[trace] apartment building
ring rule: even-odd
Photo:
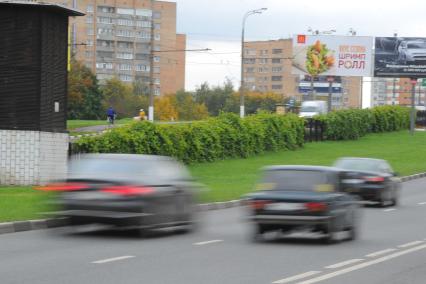
[[[292,74],[292,39],[278,39],[280,40],[258,41],[245,42],[244,51],[243,73],[245,89],[254,91],[265,92],[273,92],[281,95],[284,97],[293,97],[300,101],[308,99],[312,99],[311,93],[310,80],[304,76]],[[357,108],[361,107],[361,91],[362,89],[360,77],[338,77],[333,84],[332,105],[333,109],[350,108]],[[328,96],[328,83],[324,77],[315,78],[314,84],[314,88],[316,92],[316,99],[327,100]]]
[[[412,87],[411,80],[408,78],[373,78],[371,86],[371,106],[388,105],[401,105],[406,106],[411,105]],[[422,81],[423,80],[419,79],[416,86],[415,99],[415,105],[425,105],[425,99],[426,87],[422,87]]]
[[[51,0],[51,1],[74,8],[87,14],[83,17],[77,17],[70,20],[72,54],[95,72],[98,79],[102,82],[115,76],[124,82],[131,83],[136,80],[143,82],[149,87],[150,81],[150,69],[153,68],[154,78],[154,91],[156,95],[172,93],[184,88],[185,80],[185,60],[186,36],[182,34],[176,34],[176,2],[141,0]],[[154,22],[154,46],[151,47],[151,22]],[[153,66],[150,66],[150,53],[152,47],[154,51]]]

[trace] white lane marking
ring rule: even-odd
[[[199,242],[192,244],[195,245],[199,245],[197,246],[202,245],[210,244],[212,243],[223,242],[223,240],[211,240],[209,241]]]
[[[344,274],[357,270],[376,264],[387,261],[394,258],[410,253],[420,250],[425,249],[426,245],[423,245],[415,247],[412,248],[397,252],[396,253],[379,258],[366,262],[361,263],[347,268],[330,273],[298,283],[299,284],[310,284],[315,283],[335,277]]]
[[[389,208],[389,209],[382,210],[385,212],[395,211],[397,209],[393,208]]]
[[[298,280],[312,276],[321,272],[322,271],[311,271],[304,273],[293,276],[279,280],[272,282],[274,284],[280,284],[287,283]]]
[[[426,202],[421,202],[419,203],[417,204],[419,205],[426,205]]]
[[[359,262],[365,260],[363,259],[350,259],[352,260],[345,261],[331,265],[325,267],[325,268],[332,269],[338,268],[351,264]]]
[[[423,243],[423,241],[412,241],[414,242],[410,242],[402,245],[397,246],[400,248],[404,248],[417,245]]]
[[[374,252],[366,255],[366,257],[374,257],[385,254],[391,252],[395,251],[398,249],[390,248],[389,249],[385,249],[380,251]]]
[[[130,256],[123,256],[111,258],[95,261],[94,261],[91,263],[97,264],[101,264],[105,263],[110,262],[121,260],[135,257],[136,256],[132,256],[128,255]]]

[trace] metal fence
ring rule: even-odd
[[[426,127],[426,111],[417,111],[416,122],[416,126],[419,127]]]
[[[308,119],[305,119],[305,142],[321,141],[325,140],[324,134],[325,128],[325,124],[321,121],[316,120],[311,118],[306,118]]]

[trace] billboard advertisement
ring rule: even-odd
[[[293,74],[308,74],[314,76],[324,75],[325,76],[372,76],[372,60],[373,38],[369,37],[313,35],[296,35],[293,40],[293,58],[292,62],[293,70]]]
[[[376,37],[375,42],[375,60],[374,75],[376,77],[426,77],[426,38],[402,37]]]

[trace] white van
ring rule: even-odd
[[[313,117],[313,116],[327,113],[327,102],[325,101],[317,100],[315,101],[306,101],[302,102],[300,111],[299,116],[300,117],[304,117],[308,118]]]

